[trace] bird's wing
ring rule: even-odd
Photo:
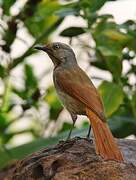
[[[76,68],[64,69],[62,69],[56,73],[56,79],[57,83],[61,89],[74,98],[75,98],[83,103],[93,111],[101,120],[105,121],[104,110],[102,102],[100,97],[96,89],[91,81],[84,71],[81,68],[77,67]]]

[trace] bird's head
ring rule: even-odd
[[[44,51],[45,52],[48,54],[55,66],[58,66],[62,64],[65,65],[72,65],[77,64],[74,52],[73,51],[70,46],[69,46],[66,44],[58,42],[53,42],[55,43],[46,44],[48,45],[39,46],[35,46],[35,49]]]

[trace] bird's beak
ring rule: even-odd
[[[48,50],[50,49],[45,46],[42,46],[38,45],[40,46],[35,46],[34,49],[41,50],[46,52],[50,51]]]
[[[38,45],[34,47],[35,49],[40,50],[41,50],[47,53],[48,55],[52,60],[55,66],[57,66],[55,65],[60,63],[60,61],[53,53],[51,49],[52,48],[50,48],[45,45],[41,46],[43,45]]]

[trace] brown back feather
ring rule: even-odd
[[[58,70],[56,74],[56,77],[57,83],[61,89],[74,98],[75,98],[83,103],[93,111],[101,120],[105,121],[104,110],[104,108],[100,97],[96,89],[93,84],[89,78],[83,70],[77,66],[75,68],[65,69],[61,69],[61,71]]]

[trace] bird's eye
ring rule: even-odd
[[[59,44],[55,44],[53,47],[54,50],[56,50],[60,48]]]

